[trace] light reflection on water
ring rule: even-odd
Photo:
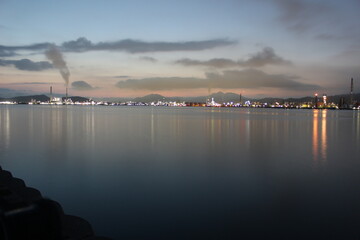
[[[326,161],[327,157],[327,114],[328,110],[314,110],[313,119],[313,140],[312,138],[313,146],[313,155],[314,163],[317,164],[320,160],[323,164]]]
[[[355,229],[345,224],[352,220],[354,226],[359,226],[360,212],[359,168],[360,140],[360,111],[198,108],[103,107],[49,106],[0,106],[0,165],[15,175],[62,204],[66,212],[87,218],[93,225],[98,234],[111,236],[115,239],[125,238],[150,239],[159,238],[197,239],[211,236],[215,239],[256,232],[254,239],[273,234],[279,234],[278,229],[289,229],[285,234],[295,231],[310,239],[301,229],[316,236],[343,234],[358,235]]]
[[[354,130],[356,133],[356,140],[354,141],[359,142],[360,142],[360,111],[354,111],[353,114],[353,122]]]
[[[10,119],[9,110],[8,106],[6,106],[1,109],[0,120],[0,124],[1,129],[0,134],[1,140],[0,151],[4,151],[8,149],[10,140]]]

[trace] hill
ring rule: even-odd
[[[168,101],[169,98],[164,97],[164,96],[157,94],[151,94],[141,97],[134,98],[132,101],[137,102],[142,102],[147,103],[151,102],[164,101]]]
[[[219,92],[206,96],[184,97],[166,97],[162,95],[158,94],[150,94],[142,97],[130,98],[95,98],[96,101],[121,102],[133,101],[134,102],[142,102],[147,103],[161,101],[193,102],[200,102],[205,103],[209,99],[214,98],[215,102],[222,103],[228,102],[232,102],[236,103],[240,101],[240,95],[235,93],[230,93]],[[312,102],[315,98],[312,96],[297,98],[275,98],[271,97],[256,99],[242,96],[241,100],[243,103],[248,100],[252,101],[257,101],[263,103],[269,103],[280,102],[278,103],[291,102],[297,103],[306,102]],[[14,101],[18,103],[26,103],[34,101],[46,102],[50,100],[49,97],[43,94],[43,95],[20,96],[7,98],[3,97],[0,97],[0,101]],[[345,98],[345,102],[349,102],[349,94],[339,94],[341,95],[327,96],[328,102],[339,103],[341,98]],[[74,102],[84,102],[89,101],[89,98],[78,96],[68,97]],[[360,102],[360,93],[352,95],[355,102]]]
[[[8,98],[0,98],[0,101],[11,101],[19,103],[28,103],[33,101],[40,102],[46,102],[50,101],[50,98],[48,96],[44,95],[31,95],[29,96],[20,96]],[[89,99],[84,97],[78,96],[73,96],[71,97],[67,97],[70,99],[74,102],[84,102],[89,101]],[[63,99],[65,99],[64,97]]]
[[[22,103],[28,103],[32,101],[37,101],[46,102],[50,100],[50,98],[48,96],[44,95],[33,95],[29,96],[20,96],[11,98],[7,98],[6,100],[15,101],[13,102]]]

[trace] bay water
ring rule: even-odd
[[[24,180],[27,185],[39,189],[44,196],[59,202],[66,213],[79,216],[89,221],[97,234],[115,239],[341,239],[360,239],[360,111],[332,110],[296,110],[274,109],[163,107],[12,105],[0,105],[0,165],[15,176]]]

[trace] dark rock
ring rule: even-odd
[[[107,238],[95,236],[92,228],[89,222],[79,217],[64,214],[61,205],[54,201],[48,199],[44,199],[41,194],[37,189],[31,188],[26,186],[23,180],[13,177],[11,173],[3,170],[0,166],[0,239],[3,240],[88,240],[110,240]]]

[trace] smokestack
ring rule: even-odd
[[[68,86],[66,86],[66,98],[65,98],[67,102],[68,98]]]
[[[353,103],[353,86],[354,88],[353,78],[351,78],[351,82],[350,93],[350,105],[354,104]]]
[[[240,94],[240,98],[239,101],[240,99],[240,104],[242,104],[242,94]]]
[[[52,102],[52,86],[50,86],[50,102]]]

